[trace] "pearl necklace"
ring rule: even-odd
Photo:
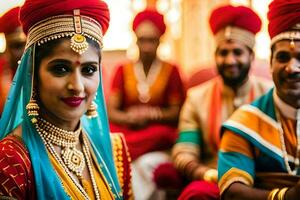
[[[39,125],[44,123],[45,124],[50,125],[56,128],[55,130],[61,130],[57,127],[56,127],[48,122],[41,118],[39,118],[37,123],[36,124],[36,128],[38,133],[41,137],[42,140],[44,144],[47,148],[48,150],[54,157],[57,161],[63,168],[72,181],[76,186],[76,187],[79,191],[84,197],[84,199],[88,200],[90,199],[88,195],[84,189],[74,177],[70,171],[69,167],[57,153],[54,147],[51,142],[52,141],[48,141],[48,138],[51,138],[48,133],[44,130],[43,131]],[[92,183],[92,186],[97,200],[100,200],[100,192],[99,192],[93,172],[92,167],[92,162],[90,158],[91,158],[88,146],[88,142],[85,135],[81,134],[83,141],[83,150],[85,158],[87,163],[88,169]],[[79,179],[81,180],[82,175]],[[79,135],[81,131],[81,127],[80,130]],[[46,134],[48,134],[47,137],[46,136],[45,138]],[[79,142],[79,138],[78,136],[78,140]],[[69,132],[71,131],[66,131]]]
[[[72,131],[68,131],[61,129],[57,127],[45,120],[39,117],[37,125],[38,124],[37,128],[40,132],[42,136],[46,139],[46,141],[52,144],[54,144],[60,147],[61,147],[61,157],[65,165],[80,179],[82,178],[82,173],[85,166],[85,164],[84,155],[80,151],[76,149],[76,146],[79,142],[79,136],[81,132],[81,128],[80,128],[74,132]]]
[[[297,145],[296,158],[294,158],[295,168],[296,169],[292,170],[289,164],[288,155],[286,148],[284,137],[284,133],[279,112],[275,107],[275,109],[276,116],[278,123],[278,128],[280,135],[280,140],[282,148],[284,161],[285,163],[286,168],[288,172],[288,174],[292,175],[296,175],[299,167],[299,162],[300,144],[300,139],[299,134],[297,129]],[[298,122],[298,119],[297,120]]]

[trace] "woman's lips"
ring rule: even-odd
[[[70,97],[66,98],[62,98],[63,102],[69,106],[72,107],[76,107],[80,106],[80,105],[84,99],[83,97]]]

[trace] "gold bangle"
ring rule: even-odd
[[[209,169],[206,171],[205,172],[203,176],[203,180],[210,182],[215,182],[217,181],[217,177],[218,173],[216,169]]]
[[[271,191],[268,196],[267,199],[268,200],[274,200],[275,197],[279,190],[280,189],[276,188],[272,190]]]
[[[286,187],[281,189],[280,190],[277,195],[278,200],[284,200],[285,195],[287,191],[287,190],[290,188]]]

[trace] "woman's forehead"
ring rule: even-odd
[[[48,56],[46,57],[51,60],[56,59],[63,59],[70,60],[76,62],[80,61],[81,62],[98,62],[100,57],[99,51],[93,46],[94,45],[89,44],[88,48],[84,53],[80,54],[76,52],[71,48],[71,44],[70,40],[64,39],[66,40],[62,40],[62,42],[58,43],[54,47],[51,54]]]

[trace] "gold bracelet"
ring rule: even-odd
[[[274,200],[275,197],[279,190],[280,189],[276,188],[272,190],[271,191],[268,196],[267,199],[268,200]]]
[[[287,191],[287,190],[290,188],[286,187],[281,189],[280,190],[277,195],[278,200],[284,200],[285,195]]]
[[[206,171],[205,172],[203,176],[203,180],[210,182],[216,182],[217,180],[218,173],[216,169],[209,169]]]

